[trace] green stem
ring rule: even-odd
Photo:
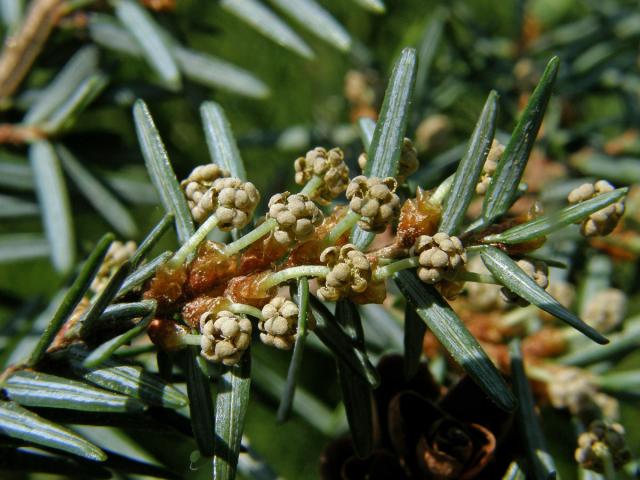
[[[604,470],[603,475],[606,480],[614,480],[619,477],[617,477],[615,468],[610,450],[607,446],[603,445],[602,444],[602,448],[597,452],[596,452],[603,462]]]
[[[394,262],[384,266],[378,266],[373,274],[373,281],[379,281],[385,279],[402,270],[412,268],[418,267],[419,265],[418,257],[409,257],[404,259]],[[491,275],[465,271],[466,270],[460,270],[445,275],[448,280],[453,281],[467,281],[479,283],[497,284],[499,285],[498,281]]]
[[[194,346],[198,346],[198,348],[201,344],[201,341],[202,335],[196,334],[186,334],[180,336],[180,343],[185,346],[191,345]]]
[[[345,232],[349,230],[358,222],[361,217],[360,215],[351,210],[331,229],[331,230],[323,240],[324,244],[328,246],[335,244],[338,240]]]
[[[287,376],[287,382],[283,393],[281,399],[277,414],[277,418],[278,422],[286,421],[290,414],[296,389],[297,380],[300,372],[307,333],[307,314],[309,306],[309,292],[308,279],[305,277],[301,277],[298,282],[298,286],[297,293],[299,309],[296,338]]]
[[[316,191],[324,182],[322,178],[316,175],[314,175],[305,185],[300,193],[306,195],[311,198]]]
[[[433,195],[429,199],[430,202],[436,205],[441,205],[448,194],[450,190],[454,180],[455,174],[452,174],[439,185]]]
[[[275,286],[290,280],[302,277],[318,277],[323,278],[327,276],[330,271],[328,267],[324,266],[306,265],[304,266],[300,266],[292,267],[270,274],[261,281],[258,287],[259,290],[264,292]]]
[[[277,226],[277,221],[274,219],[268,219],[256,228],[237,240],[229,244],[225,247],[223,252],[225,256],[230,256],[238,252],[247,247],[275,229]]]
[[[373,281],[380,281],[391,276],[396,273],[402,270],[418,267],[419,265],[418,261],[418,257],[409,257],[404,259],[391,263],[385,266],[378,266],[373,273],[372,277]]]
[[[156,345],[152,344],[137,345],[139,346],[120,348],[114,352],[113,356],[118,357],[130,357],[142,354],[151,352],[156,350]]]
[[[499,323],[504,327],[514,327],[528,320],[537,314],[537,307],[530,305],[523,308],[518,308],[510,312],[503,316]],[[575,330],[572,327],[571,330]]]
[[[218,220],[215,215],[211,215],[185,243],[180,248],[168,262],[169,266],[174,267],[184,264],[190,255],[195,252],[199,245],[205,240],[208,235],[218,224]]]
[[[264,318],[260,309],[257,308],[250,305],[243,304],[237,303],[232,303],[227,309],[233,313],[251,316],[261,320]]]
[[[550,383],[555,380],[554,376],[546,370],[542,368],[530,365],[526,365],[526,373],[529,378],[540,381],[546,383]]]

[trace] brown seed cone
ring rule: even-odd
[[[208,312],[214,314],[222,310],[228,309],[232,301],[228,298],[221,295],[217,296],[209,295],[201,295],[182,305],[181,313],[183,320],[193,328],[199,329],[200,323],[200,319],[202,315]]]
[[[569,345],[565,337],[557,328],[551,327],[543,327],[541,330],[525,338],[522,343],[522,351],[524,357],[552,358],[560,356],[566,353]]]
[[[175,268],[165,264],[157,268],[155,276],[151,280],[148,287],[143,295],[143,299],[153,299],[157,301],[157,308],[158,312],[170,311],[181,299],[185,293],[186,288],[187,274],[186,268],[182,266]]]
[[[152,10],[160,12],[161,11],[174,11],[176,7],[176,0],[141,0],[144,6]]]
[[[208,291],[215,288],[237,274],[237,256],[226,257],[222,252],[224,247],[223,244],[207,240],[199,247],[195,258],[188,267],[188,277],[186,287],[190,295],[197,295]]]
[[[259,241],[255,242],[241,253],[237,274],[240,275],[248,275],[254,272],[275,268],[276,263],[286,255],[289,251],[289,246],[276,241],[272,235],[267,235]]]
[[[268,271],[245,276],[237,276],[231,279],[228,283],[225,290],[224,295],[236,303],[241,303],[253,306],[257,308],[262,308],[275,294],[277,289],[273,288],[266,292],[259,288],[261,281],[267,276],[274,272]]]
[[[290,253],[288,259],[283,268],[300,265],[321,265],[320,256],[326,245],[323,240],[335,226],[348,213],[348,208],[344,206],[336,206],[330,215],[326,217],[321,225],[316,229],[314,239],[296,246]],[[335,245],[340,246],[348,243],[349,232],[347,231],[336,241]]]

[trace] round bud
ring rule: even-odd
[[[322,283],[324,284],[318,290],[318,295],[322,300],[329,301],[336,301],[355,293],[361,293],[365,291],[371,281],[371,265],[365,254],[358,250],[351,244],[347,244],[339,248],[337,247],[329,247],[322,252],[320,257],[320,261],[326,264],[331,270]]]
[[[614,330],[621,325],[626,313],[627,300],[626,296],[621,290],[610,288],[597,293],[591,298],[587,302],[583,316],[584,321],[603,334]]]
[[[536,260],[532,261],[527,259],[521,259],[517,261],[518,266],[543,289],[547,288],[549,284],[548,277],[548,267],[545,262]],[[530,303],[505,287],[501,287],[501,295],[503,300],[508,303],[515,303],[521,306],[526,306]]]
[[[347,199],[350,201],[349,205],[350,209],[361,216],[359,225],[363,230],[376,232],[378,233],[384,231],[387,226],[398,217],[400,210],[400,200],[395,191],[397,187],[397,182],[394,178],[390,177],[382,179],[376,177],[368,178],[364,176],[357,176],[352,180],[347,189],[346,194]]]
[[[233,365],[237,364],[245,350],[249,347],[251,339],[252,325],[250,321],[245,316],[241,316],[225,310],[223,310],[214,315],[210,312],[206,312],[200,317],[201,345],[201,355],[207,359],[214,362],[220,362],[226,365]]]
[[[453,272],[463,267],[467,259],[464,247],[458,237],[450,236],[442,231],[433,236],[423,235],[417,238],[412,249],[412,255],[418,256],[419,267],[417,272],[420,279],[424,282],[430,284],[434,284],[439,282],[444,279],[445,274]]]
[[[219,167],[217,164],[212,163],[196,167],[180,185],[183,190],[193,217],[197,224],[204,222],[210,215],[214,213],[215,205],[213,194],[210,190],[215,180],[229,176],[229,172]]]
[[[597,388],[590,375],[577,368],[571,367],[561,367],[552,372],[553,380],[547,383],[547,392],[552,406],[559,409],[568,409],[572,414],[576,415],[591,409],[593,405],[593,398],[597,393]]]
[[[250,182],[245,182],[237,178],[218,178],[213,184],[210,190],[215,201],[215,214],[218,219],[218,228],[224,231],[242,228],[248,224],[260,199],[259,193],[255,186]]]
[[[258,327],[260,331],[260,339],[267,345],[273,346],[279,349],[288,350],[292,348],[296,340],[299,311],[298,306],[292,301],[280,296],[276,296],[267,304],[262,308],[263,320],[260,321]],[[313,329],[314,325],[313,318],[308,314],[307,321],[307,325],[309,329]]]
[[[323,220],[323,214],[315,204],[305,194],[290,194],[289,191],[272,196],[269,202],[269,210],[266,216],[269,218],[275,219],[278,225],[273,237],[280,243],[288,244],[294,241],[303,242],[312,238],[315,232],[315,228],[321,224]]]
[[[345,190],[349,181],[349,171],[344,161],[344,154],[340,148],[334,148],[328,151],[322,147],[317,147],[312,150],[308,151],[306,155],[295,160],[294,164],[295,172],[295,180],[297,184],[304,185],[314,176],[320,177],[323,181],[322,185],[315,190],[312,196],[312,199],[324,204],[328,204]]]
[[[95,293],[101,292],[106,286],[109,280],[119,267],[133,256],[137,248],[136,242],[130,241],[125,243],[118,241],[113,241],[106,254],[98,271],[91,284],[91,290]]]
[[[578,447],[575,452],[575,458],[582,468],[601,473],[605,472],[605,463],[609,458],[613,464],[614,469],[618,470],[632,459],[631,453],[626,444],[624,427],[618,423],[611,423],[600,420],[595,420],[589,426],[588,430],[580,435],[578,439]]]
[[[479,182],[476,186],[476,193],[480,195],[484,195],[489,187],[492,178],[497,168],[498,163],[504,152],[505,148],[498,140],[494,139],[484,164]]]
[[[617,225],[625,210],[624,200],[621,200],[605,207],[593,213],[581,222],[581,232],[583,236],[588,237],[607,235],[613,231]],[[569,203],[573,204],[577,204],[603,194],[613,191],[614,187],[608,182],[604,180],[599,180],[595,184],[585,183],[570,192],[568,196]]]

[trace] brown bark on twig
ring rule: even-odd
[[[165,11],[174,11],[176,7],[176,0],[141,0],[141,2],[145,7],[158,12]]]
[[[41,130],[36,127],[31,126],[27,126],[7,124],[0,124],[0,144],[16,144],[14,145],[22,144],[46,138],[46,134]]]
[[[0,55],[0,100],[8,99],[15,91],[30,69],[38,55],[42,50],[51,32],[56,25],[60,17],[64,12],[64,0],[33,0],[26,17],[18,32],[6,39],[3,49]]]

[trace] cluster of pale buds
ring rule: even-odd
[[[591,397],[597,393],[597,389],[591,376],[576,368],[567,367],[555,371],[553,375],[553,380],[547,384],[549,399],[552,405],[556,408],[562,409],[567,408],[573,413],[581,412],[591,403]]]
[[[626,313],[627,299],[624,293],[620,290],[613,288],[609,288],[597,293],[591,298],[587,302],[583,316],[584,321],[602,333],[607,333],[616,329],[621,325]]]
[[[440,282],[446,274],[453,273],[459,269],[464,267],[467,259],[464,247],[458,237],[450,236],[442,231],[432,236],[422,235],[416,239],[414,246],[412,250],[412,254],[418,256],[419,267],[417,272],[420,279],[424,282],[430,284],[434,284]]]
[[[196,223],[202,223],[212,215],[216,216],[219,228],[224,231],[242,228],[248,224],[260,199],[259,192],[251,182],[245,182],[237,178],[229,177],[227,172],[213,163],[195,168],[187,178],[181,182],[191,213]]]
[[[321,179],[321,184],[316,188],[311,196],[312,199],[324,204],[327,204],[344,192],[349,182],[349,171],[347,166],[344,161],[344,152],[339,148],[334,148],[328,151],[322,147],[317,147],[312,150],[308,151],[304,157],[297,158],[294,163],[295,173],[295,180],[297,184],[304,185],[311,180],[314,176]]]
[[[91,291],[96,294],[102,291],[107,284],[109,280],[119,267],[133,256],[137,247],[135,242],[129,241],[125,243],[118,241],[111,242],[111,244],[99,269],[90,286]]]
[[[578,439],[578,447],[575,452],[575,459],[583,468],[602,473],[606,470],[605,463],[609,458],[613,466],[616,471],[631,460],[631,453],[626,444],[624,427],[618,423],[610,423],[599,420],[595,420],[589,426],[588,430],[580,435]]]
[[[417,171],[419,164],[419,160],[417,155],[417,151],[410,139],[405,137],[402,144],[398,166],[398,172],[396,176],[398,183],[403,183],[406,178]],[[368,161],[368,154],[364,151],[358,158],[358,165],[363,172],[365,171]]]
[[[242,228],[248,224],[260,199],[259,193],[255,186],[250,182],[245,182],[237,178],[221,178],[214,182],[211,189],[213,196],[216,200],[216,206],[214,214],[218,220],[218,228],[225,231]]]
[[[283,244],[288,244],[294,241],[303,242],[310,239],[313,235],[316,227],[322,223],[324,217],[321,211],[309,197],[303,194],[290,194],[289,191],[272,196],[269,202],[269,208],[266,219],[274,219],[277,223],[277,227],[274,233],[275,240]]]
[[[183,190],[193,218],[197,223],[201,223],[213,213],[214,207],[213,193],[209,191],[215,180],[229,176],[229,172],[219,167],[217,164],[212,163],[196,167],[180,185]]]
[[[624,200],[620,200],[592,214],[581,222],[581,233],[586,237],[600,236],[609,234],[614,230],[625,210]],[[604,180],[599,180],[594,184],[586,183],[571,191],[567,197],[570,204],[576,204],[606,193],[613,191],[614,187],[608,182]]]
[[[364,176],[357,176],[352,180],[347,189],[346,194],[347,199],[350,201],[349,206],[351,210],[361,216],[359,225],[363,230],[377,232],[382,232],[392,221],[396,219],[400,211],[400,200],[395,191],[397,187],[397,182],[394,178],[390,177],[383,179],[374,177],[368,178]]]
[[[200,318],[201,346],[201,354],[207,359],[213,362],[222,363],[226,365],[234,365],[238,363],[244,352],[250,345],[252,329],[251,321],[243,315],[238,315],[226,310],[222,310],[216,313],[206,312]]]
[[[317,293],[322,300],[329,301],[335,301],[348,296],[353,293],[361,293],[365,291],[371,281],[372,272],[371,265],[365,254],[360,251],[352,244],[347,244],[340,247],[330,247],[324,250],[320,257],[320,261],[324,263],[331,269]]]
[[[479,182],[476,186],[476,193],[480,195],[484,195],[488,189],[491,182],[491,179],[497,169],[498,163],[504,152],[505,148],[498,140],[494,139],[484,164]]]
[[[548,267],[545,262],[536,260],[521,259],[516,262],[519,267],[543,289],[547,288],[549,284],[548,273]],[[508,303],[515,303],[521,306],[526,306],[530,303],[505,287],[501,287],[501,295],[503,300]]]
[[[292,301],[280,296],[276,296],[262,308],[263,319],[259,323],[258,327],[260,331],[260,339],[265,344],[279,349],[288,350],[293,347],[297,334],[297,324],[300,311],[298,305]],[[311,330],[315,327],[312,315],[308,315],[307,320],[307,328]]]

